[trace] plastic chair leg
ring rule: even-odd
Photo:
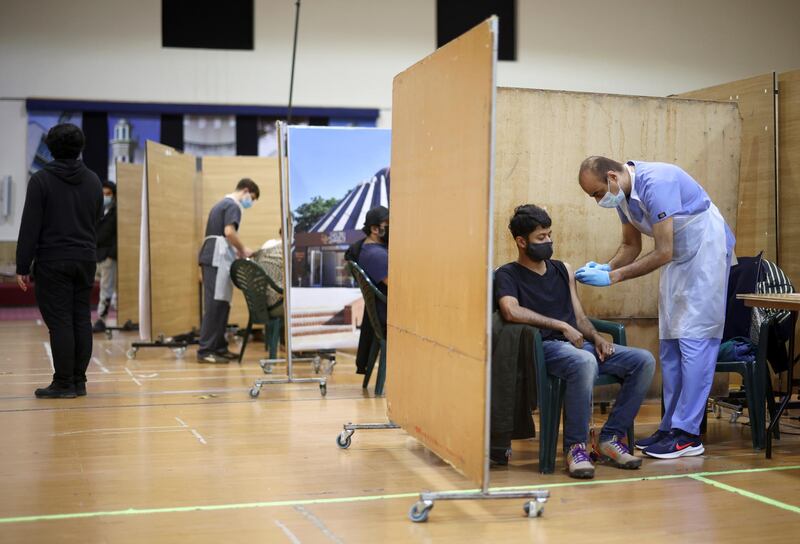
[[[252,331],[252,322],[248,320],[248,324],[243,340],[239,355],[238,362],[240,365],[242,362],[245,351],[250,335]]]
[[[633,422],[627,431],[627,436],[628,448],[632,453],[635,448],[635,434],[634,425]]]
[[[381,341],[380,344],[380,355],[378,371],[375,388],[375,395],[379,396],[383,395],[383,392],[386,375],[386,347],[385,342]]]
[[[539,469],[541,473],[553,473],[555,469],[555,463],[557,455],[557,447],[559,426],[562,410],[561,394],[562,380],[551,376],[545,388],[547,397],[540,400],[540,412]]]
[[[376,339],[374,339],[371,345],[364,377],[362,384],[362,388],[365,389],[368,387],[369,383],[374,367],[376,359],[378,355],[379,347],[379,341]]]
[[[766,434],[766,401],[764,393],[765,388],[757,376],[758,371],[754,365],[748,365],[746,371],[743,376],[748,406],[751,430],[752,443],[754,449],[763,449],[765,446]]]
[[[276,359],[278,355],[278,346],[281,332],[282,322],[283,322],[282,318],[272,318],[266,326],[267,330],[265,332],[265,340],[269,354],[269,359]]]

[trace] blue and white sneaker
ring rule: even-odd
[[[643,450],[650,446],[659,442],[669,435],[668,431],[657,430],[655,433],[648,437],[638,440],[636,440],[634,445],[636,449]]]
[[[679,429],[674,429],[669,432],[668,436],[656,443],[644,449],[643,453],[649,456],[662,459],[671,459],[686,456],[698,456],[704,454],[704,447],[698,436],[689,434]]]

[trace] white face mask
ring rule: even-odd
[[[607,179],[608,189],[605,195],[598,202],[599,206],[606,208],[615,208],[619,206],[625,199],[625,195],[620,186],[618,184],[619,190],[617,194],[612,194],[610,188],[610,180]]]

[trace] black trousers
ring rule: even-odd
[[[215,353],[225,353],[228,349],[228,343],[225,337],[231,304],[225,301],[214,300],[214,295],[217,273],[217,268],[207,265],[202,265],[203,288],[204,294],[204,313],[202,318],[199,344],[198,355],[203,356]]]
[[[86,370],[91,359],[93,342],[92,335],[90,298],[97,263],[89,261],[57,261],[55,262],[37,262],[34,269],[35,293],[43,319],[49,330],[54,369],[53,382],[62,386],[86,382]]]

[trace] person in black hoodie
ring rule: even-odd
[[[37,302],[49,331],[54,373],[50,386],[35,390],[36,398],[72,398],[86,394],[86,370],[92,354],[92,332],[90,301],[96,266],[96,226],[103,213],[103,194],[100,179],[78,159],[84,146],[84,135],[74,124],[58,124],[48,131],[45,142],[54,159],[29,179],[18,240],[16,258],[17,281],[22,291],[27,291],[32,262]]]
[[[117,224],[116,201],[116,183],[105,181],[103,185],[103,215],[97,226],[97,268],[100,278],[100,291],[99,302],[97,310],[98,318],[93,327],[93,332],[103,332],[107,329],[104,321],[110,307],[115,304],[117,261]]]

